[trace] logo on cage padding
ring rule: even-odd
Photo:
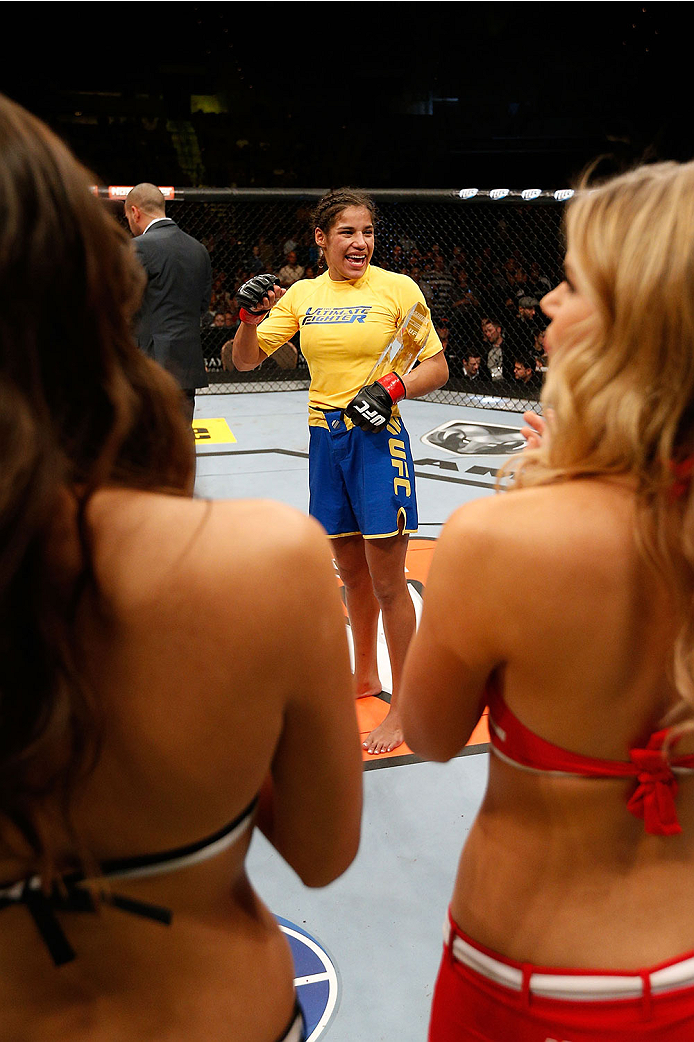
[[[440,425],[422,436],[421,441],[425,444],[459,456],[494,455],[494,456],[507,455],[520,451],[525,446],[525,440],[520,432],[520,428],[496,424],[476,423],[453,420]]]

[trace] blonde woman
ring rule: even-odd
[[[430,1042],[474,1039],[495,1042],[690,1040],[694,1037],[694,739],[691,725],[694,700],[694,491],[694,163],[650,165],[578,194],[567,212],[566,279],[543,299],[549,367],[542,398],[549,424],[528,423],[529,446],[515,462],[513,490],[466,505],[451,517],[440,538],[430,573],[421,625],[407,657],[401,707],[407,743],[420,755],[442,761],[456,756],[488,704],[492,753],[486,795],[462,853],[445,930],[444,952],[433,1003]]]
[[[0,434],[4,451],[0,485],[0,1006],[2,1039],[80,1042],[228,1039],[232,1042],[298,1042],[306,1035],[294,993],[292,960],[287,941],[245,874],[245,858],[256,823],[307,886],[324,886],[346,869],[358,849],[361,805],[361,758],[343,616],[326,537],[315,522],[288,508],[262,501],[208,502],[192,498],[194,455],[176,384],[135,346],[131,331],[145,279],[124,235],[88,187],[94,182],[47,127],[0,95]]]

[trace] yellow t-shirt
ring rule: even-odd
[[[309,425],[327,426],[321,410],[344,409],[365,384],[374,366],[400,324],[415,303],[424,303],[423,293],[409,276],[369,266],[363,276],[353,281],[332,281],[327,272],[313,280],[302,280],[292,285],[257,329],[260,348],[269,356],[300,330],[301,349],[310,371],[309,406]],[[419,359],[424,360],[440,352],[443,346],[431,323],[429,333]]]

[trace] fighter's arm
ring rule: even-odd
[[[448,379],[449,371],[444,352],[441,350],[436,354],[422,361],[408,374],[402,378],[407,398],[417,398],[440,388]]]
[[[239,325],[233,340],[231,355],[233,365],[237,370],[246,371],[255,369],[269,356],[259,347],[256,326],[242,321]]]

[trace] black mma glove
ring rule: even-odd
[[[279,278],[272,274],[262,274],[253,277],[242,285],[236,294],[236,299],[239,305],[239,317],[241,321],[254,325],[259,324],[258,320],[265,316],[270,309],[262,306],[263,299],[271,291],[280,284]]]
[[[391,372],[370,385],[363,387],[345,409],[345,413],[355,425],[366,431],[373,432],[380,430],[386,425],[391,416],[393,405],[405,397],[406,391],[403,381],[396,373]]]

